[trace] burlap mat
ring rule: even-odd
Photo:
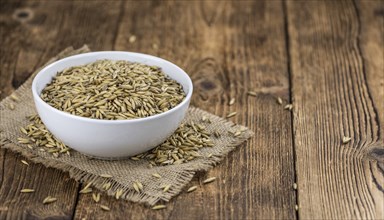
[[[29,123],[25,117],[36,113],[33,101],[32,94],[30,90],[33,77],[39,70],[36,71],[14,94],[20,99],[17,103],[9,97],[5,98],[0,104],[0,114],[1,118],[0,127],[1,143],[2,147],[19,153],[36,163],[41,163],[48,167],[52,167],[60,170],[69,172],[70,177],[78,181],[87,183],[92,182],[92,186],[104,191],[102,186],[108,182],[113,186],[105,192],[109,195],[114,196],[117,190],[123,191],[121,198],[132,201],[145,203],[152,205],[162,200],[167,201],[181,192],[186,185],[190,182],[196,171],[205,171],[213,167],[238,145],[245,141],[253,135],[251,131],[244,127],[236,125],[222,118],[216,116],[194,107],[190,107],[185,120],[197,122],[204,116],[210,119],[212,123],[208,125],[206,129],[211,132],[217,131],[222,134],[220,138],[214,140],[215,147],[207,147],[200,150],[201,157],[180,165],[175,165],[159,166],[150,168],[147,160],[134,161],[129,159],[123,160],[108,161],[95,159],[90,158],[72,150],[70,156],[65,155],[57,158],[48,153],[39,151],[36,148],[32,150],[17,142],[17,138],[21,136],[19,128]],[[79,49],[67,48],[49,61],[46,65],[62,58],[72,55],[91,51],[85,46]],[[139,193],[134,190],[133,185],[134,181],[140,181],[144,187],[143,191]],[[235,137],[228,132],[235,131],[241,128],[243,131],[240,136]],[[158,187],[162,185],[172,185],[167,193]],[[109,174],[113,176],[112,178],[105,178],[100,176],[100,174]],[[155,173],[161,174],[162,178],[156,178],[151,175]],[[16,109],[11,110],[9,107],[12,102]],[[214,156],[208,157],[209,153]]]

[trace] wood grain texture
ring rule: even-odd
[[[384,1],[363,1],[356,1],[356,7],[359,25],[359,33],[358,44],[361,50],[361,55],[363,58],[364,70],[369,92],[374,103],[375,110],[379,121],[381,130],[379,133],[383,134],[384,118],[384,61]]]
[[[60,51],[70,46],[79,47],[85,43],[89,43],[95,50],[112,49],[117,26],[105,23],[101,25],[100,20],[108,19],[114,25],[117,21],[120,3],[116,1],[109,3],[102,2],[66,1],[19,1],[1,2],[0,12],[1,34],[0,78],[1,98],[6,97],[26,80],[34,70]],[[32,165],[27,167],[20,162],[21,157],[2,149],[0,162],[2,165],[0,170],[1,176],[0,199],[0,219],[35,219],[48,218],[69,219],[73,217],[78,196],[79,184],[69,178],[68,174],[52,169],[48,169],[41,165]],[[43,205],[42,201],[48,195],[57,197],[59,201],[49,205]],[[35,188],[36,192],[32,194],[23,194],[18,191],[25,187]],[[109,10],[102,10],[102,6],[109,7]],[[106,34],[98,34],[102,31]]]
[[[78,184],[60,171],[51,168],[47,168],[40,164],[34,164],[30,161],[28,166],[20,162],[23,160],[29,161],[22,157],[8,151],[5,154],[2,150],[2,173],[0,193],[0,219],[42,219],[46,218],[61,219],[71,219],[73,216],[73,211],[75,207],[77,198]],[[57,201],[51,204],[45,205],[41,202],[48,196],[57,197]],[[19,191],[26,188],[35,189],[34,193],[22,193]]]
[[[384,141],[383,132],[384,120],[384,49],[384,1],[360,1],[355,1],[356,11],[360,28],[358,41],[361,54],[363,58],[364,71],[368,87],[369,94],[373,101],[379,127],[379,139],[377,144],[373,144],[368,154],[372,159],[378,161],[378,163],[374,162],[370,163],[369,169],[371,170],[371,174],[368,178],[372,184],[376,186],[371,188],[371,193],[373,194],[382,196],[374,201],[379,205],[374,208],[376,208],[377,216],[381,217],[383,216],[384,198]]]
[[[223,116],[232,111],[239,112],[233,121],[249,126],[256,134],[254,138],[231,154],[217,167],[205,174],[199,174],[190,185],[202,186],[193,193],[182,193],[167,204],[167,209],[154,211],[145,206],[103,197],[101,202],[112,208],[110,212],[103,211],[96,205],[92,205],[91,195],[80,196],[75,218],[156,219],[231,219],[284,218],[295,219],[295,211],[296,197],[293,189],[294,175],[290,113],[276,103],[276,96],[289,99],[287,63],[282,2],[256,1],[239,2],[215,1],[169,1],[160,3],[154,2],[126,2],[120,24],[115,49],[137,51],[158,55],[175,63],[187,71],[191,76],[195,86],[192,104],[210,112]],[[202,180],[210,176],[216,176],[219,180],[208,185],[201,185]],[[245,94],[249,89],[258,92],[258,97],[249,97]],[[228,102],[231,97],[236,97],[236,104],[228,107]],[[137,36],[135,43],[128,43],[131,35]],[[158,49],[152,46],[157,43]]]
[[[371,150],[375,149],[382,154],[383,146],[380,129],[379,117],[375,100],[383,100],[382,92],[374,92],[376,99],[372,98],[371,91],[380,89],[380,86],[371,84],[373,88],[368,88],[367,69],[360,46],[365,45],[366,53],[375,53],[366,46],[367,42],[361,44],[362,27],[369,29],[378,22],[371,23],[367,22],[367,13],[360,13],[353,1],[287,1],[290,52],[292,93],[294,104],[294,135],[297,158],[297,173],[299,192],[299,217],[306,219],[340,219],[345,218],[384,219],[383,207],[384,201],[383,191],[384,183],[382,162],[374,160],[370,157]],[[346,144],[342,144],[343,135],[352,137],[352,141]],[[368,70],[373,78],[372,69],[374,64],[371,64]],[[369,56],[380,56],[380,54],[373,54]],[[379,48],[383,49],[383,43]]]

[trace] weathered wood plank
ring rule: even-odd
[[[221,219],[295,218],[295,192],[292,188],[294,174],[291,120],[289,111],[283,110],[283,106],[277,104],[276,97],[281,95],[286,101],[289,97],[287,62],[282,1],[245,1],[239,2],[217,1],[168,1],[160,3],[156,1],[126,2],[118,33],[115,49],[142,52],[160,56],[173,62],[187,71],[193,79],[195,88],[192,104],[222,116],[232,111],[238,112],[235,122],[248,125],[256,134],[255,138],[227,157],[221,165],[206,174],[200,174],[190,185],[198,184],[207,176],[219,177],[216,182],[203,186],[193,193],[182,193],[169,203],[166,210],[155,211],[140,205],[103,197],[101,203],[111,207],[111,212],[102,211],[97,204],[92,203],[91,195],[81,195],[79,201],[75,217],[79,219],[83,218],[148,219]],[[247,97],[246,92],[252,89],[259,94],[255,97]],[[234,106],[228,106],[228,101],[233,97],[237,98]],[[129,42],[130,35],[135,35],[138,39],[133,43]]]
[[[380,122],[381,134],[383,134],[384,118],[384,104],[383,100],[384,96],[384,33],[384,1],[360,1],[362,0],[356,2],[358,20],[359,24],[359,32],[358,45],[361,49],[362,60],[369,93],[375,104],[375,109],[379,122]]]
[[[1,98],[6,97],[26,80],[34,70],[60,51],[69,46],[78,47],[87,43],[96,50],[111,49],[114,42],[114,38],[117,26],[115,25],[118,19],[120,1],[109,2],[59,1],[23,1],[19,2],[11,1],[9,2],[1,3],[0,25],[1,31],[0,82]],[[68,174],[52,169],[48,169],[41,165],[24,166],[19,160],[23,159],[9,151],[1,150],[0,162],[2,165],[0,169],[1,176],[0,195],[0,219],[43,218],[60,218],[69,219],[73,217],[76,203],[79,184],[69,178]],[[57,197],[59,201],[49,205],[43,205],[42,200],[48,195]],[[35,188],[36,192],[32,194],[23,194],[18,191],[25,187]],[[105,18],[109,23],[102,22]],[[103,10],[106,6],[110,10]]]
[[[369,164],[370,174],[366,177],[377,187],[370,187],[371,193],[377,195],[384,194],[384,143],[383,137],[384,121],[384,49],[384,1],[360,1],[355,2],[357,13],[360,28],[358,42],[360,48],[360,52],[363,58],[364,71],[368,87],[369,94],[373,101],[379,127],[379,133],[380,137],[377,145],[373,145],[367,154],[373,159],[379,161],[379,163],[374,162],[374,161]],[[375,207],[376,215],[379,218],[384,216],[384,198],[383,197],[374,197],[375,203],[380,205]]]
[[[375,92],[375,99],[371,97],[370,89],[379,89],[380,85],[372,85],[369,89],[366,74],[372,72],[375,64],[382,65],[383,58],[378,57],[379,63],[374,59],[372,64],[367,67],[364,61],[371,56],[381,56],[373,51],[366,48],[365,54],[372,53],[363,59],[363,55],[360,46],[370,44],[369,37],[360,38],[362,29],[359,25],[359,14],[353,1],[287,1],[287,8],[289,33],[292,92],[294,108],[294,139],[296,147],[299,208],[299,217],[306,219],[349,219],[353,218],[374,219],[384,219],[384,213],[382,207],[384,201],[383,192],[384,183],[382,163],[371,159],[370,153],[373,148],[380,148],[382,153],[383,145],[379,126],[377,100],[383,100],[382,92]],[[377,22],[370,24],[363,19],[363,28],[372,28]],[[343,136],[348,136],[353,139],[348,143],[342,144]],[[382,25],[377,31],[382,35]],[[373,72],[369,77],[375,77]]]

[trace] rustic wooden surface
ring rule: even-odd
[[[36,164],[26,166],[19,161],[24,158],[7,150],[0,150],[0,219],[37,219],[46,218],[69,219],[154,219],[298,219],[351,218],[384,219],[384,145],[383,141],[384,99],[384,1],[164,1],[21,1],[0,1],[0,78],[1,98],[6,97],[26,80],[34,69],[68,46],[79,47],[86,43],[94,50],[118,50],[144,52],[168,59],[186,70],[194,81],[195,91],[191,104],[218,115],[224,115],[230,111],[239,112],[233,121],[250,127],[255,133],[255,137],[228,156],[220,165],[207,173],[199,173],[192,183],[197,185],[206,175],[219,177],[218,181],[189,194],[183,193],[170,201],[166,210],[154,211],[145,206],[102,196],[102,202],[113,209],[108,213],[95,206],[90,196],[78,194],[81,185],[70,179],[68,174]],[[48,195],[56,195],[58,202],[43,206],[40,201]],[[284,110],[284,105],[277,105],[276,97],[283,98],[284,104],[293,103],[293,112]],[[38,189],[34,194],[20,194],[20,189],[28,187]],[[342,136],[352,136],[352,142],[341,144]],[[246,96],[248,90],[257,91],[257,97]],[[234,106],[226,105],[231,97],[237,98]],[[135,43],[128,42],[131,35],[138,36]],[[297,192],[292,187],[296,181],[298,186]]]
[[[362,51],[361,36],[363,28],[383,30],[383,21],[380,27],[369,21],[362,22],[361,17],[367,13],[367,5],[380,5],[373,2],[339,2],[334,1],[319,5],[316,1],[305,4],[288,4],[288,31],[290,38],[289,50],[291,63],[292,97],[295,103],[293,128],[297,161],[298,197],[299,205],[302,210],[299,214],[303,219],[342,218],[350,218],[375,219],[383,218],[384,213],[383,186],[383,171],[377,161],[370,158],[371,154],[376,152],[384,156],[383,141],[380,130],[379,111],[383,117],[383,108],[376,106],[373,97],[377,94],[376,90],[383,90],[383,84],[376,88],[367,81],[368,74],[366,65],[373,61],[364,58]],[[383,62],[384,43],[373,40],[381,50],[374,55],[381,60],[380,68],[370,74],[382,73],[374,77],[381,81],[384,75]],[[341,140],[343,136],[351,137],[352,141],[344,145]],[[381,40],[384,36],[381,31]]]

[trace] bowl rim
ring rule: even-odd
[[[88,122],[103,124],[117,124],[134,123],[147,121],[166,116],[172,113],[181,109],[184,105],[188,105],[192,95],[193,91],[193,84],[191,79],[187,73],[182,69],[178,66],[169,61],[162,58],[147,54],[134,52],[122,51],[98,51],[94,52],[89,52],[75,55],[64,58],[56,61],[46,66],[37,73],[34,78],[31,87],[32,93],[35,99],[34,100],[46,107],[57,113],[70,118],[83,121]],[[173,108],[161,113],[146,117],[142,118],[116,120],[94,119],[71,114],[60,110],[55,108],[47,103],[43,100],[41,98],[37,91],[37,83],[43,74],[52,67],[61,63],[67,62],[86,56],[92,56],[98,54],[107,54],[112,53],[126,55],[135,56],[151,60],[155,60],[163,62],[177,69],[187,80],[188,91],[185,98],[178,104]]]

